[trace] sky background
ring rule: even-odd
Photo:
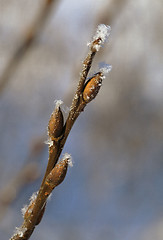
[[[162,106],[163,98],[163,70],[162,66],[163,58],[163,30],[162,26],[163,4],[162,0],[153,1],[149,0],[109,0],[86,1],[62,0],[52,7],[49,16],[33,44],[18,64],[12,71],[4,88],[0,88],[0,232],[1,240],[9,239],[15,228],[22,224],[21,208],[28,203],[31,195],[38,190],[45,170],[48,158],[48,147],[43,143],[47,137],[46,132],[48,121],[54,106],[54,101],[60,99],[64,101],[63,109],[65,118],[77,85],[82,66],[82,62],[87,53],[87,44],[91,39],[98,24],[103,23],[111,26],[112,30],[109,40],[97,55],[89,74],[99,71],[99,63],[104,62],[113,65],[112,70],[106,78],[96,99],[89,104],[76,122],[67,140],[63,153],[67,152],[72,155],[74,166],[68,170],[65,181],[55,189],[46,209],[42,222],[36,228],[31,238],[42,240],[46,239],[67,240],[71,239],[132,240],[162,240],[163,236],[163,129],[163,110]],[[0,0],[0,83],[4,71],[15,51],[20,46],[27,31],[37,17],[43,6],[45,0]]]

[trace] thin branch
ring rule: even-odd
[[[42,8],[40,12],[30,28],[27,31],[25,35],[24,39],[18,48],[17,48],[9,62],[4,70],[2,75],[0,79],[0,95],[10,81],[11,74],[12,75],[19,63],[25,55],[26,53],[33,44],[35,40],[42,30],[45,23],[49,15],[50,11],[52,7],[52,4],[56,4],[58,1],[59,0],[45,0],[44,6]]]
[[[20,168],[16,175],[12,177],[9,181],[4,184],[3,188],[0,189],[0,221],[3,220],[4,216],[5,215],[8,208],[18,196],[20,192],[23,188],[25,185],[30,184],[37,180],[40,176],[41,174],[38,161],[40,160],[40,157],[43,152],[45,148],[45,146],[43,143],[43,136],[42,136],[37,139],[35,139],[32,143],[31,149],[28,156],[24,161],[24,164],[21,169]]]
[[[102,81],[105,77],[105,74],[109,72],[112,69],[108,65],[103,68],[97,73],[92,77],[86,81],[88,73],[91,67],[93,59],[96,53],[104,43],[107,39],[110,33],[110,27],[102,24],[98,26],[97,31],[92,41],[89,45],[89,51],[87,56],[83,63],[82,73],[81,74],[76,92],[74,97],[72,103],[68,117],[64,126],[63,123],[63,117],[62,112],[60,106],[62,102],[57,100],[56,106],[50,118],[48,126],[49,143],[49,158],[47,167],[41,186],[37,195],[30,203],[26,210],[24,214],[24,221],[21,227],[17,229],[16,233],[11,237],[11,240],[28,240],[35,228],[35,226],[39,224],[44,213],[47,200],[48,197],[56,186],[58,186],[64,179],[66,175],[67,171],[68,165],[71,165],[70,155],[66,154],[64,155],[63,159],[58,162],[61,153],[63,149],[64,145],[73,125],[80,114],[84,110],[85,106],[95,98],[101,86]]]

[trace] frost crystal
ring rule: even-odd
[[[107,41],[111,31],[111,27],[107,25],[103,24],[99,24],[101,25],[98,25],[96,33],[93,38],[93,41],[92,42],[87,44],[89,47],[92,43],[93,44],[93,48],[97,51],[99,51],[100,47]]]
[[[94,34],[93,40],[92,42],[88,42],[87,45],[87,46],[91,46],[93,43],[93,48],[97,51],[99,51],[100,47],[107,41],[110,35],[111,29],[111,27],[109,25],[101,24],[99,25],[98,26],[96,32],[95,36]],[[97,41],[99,42],[96,42]]]
[[[62,100],[56,100],[54,101],[55,105],[55,108],[57,108],[61,107],[62,110],[66,113],[70,112],[69,111],[69,108],[66,106]],[[61,106],[62,104],[62,107]]]
[[[30,204],[36,200],[38,192],[34,192],[30,198],[30,202],[31,200]]]
[[[54,101],[56,108],[60,107],[63,103],[63,101],[61,100],[56,100]]]
[[[49,145],[49,147],[53,146],[53,142],[49,136],[48,141],[47,139],[44,143],[48,145]]]
[[[18,235],[19,237],[23,237],[24,234],[27,230],[27,228],[23,227],[18,227],[20,228],[16,227],[15,232],[13,236],[13,237]]]
[[[63,160],[67,159],[68,160],[68,164],[71,168],[73,165],[72,160],[72,156],[70,154],[66,153],[65,153],[63,157]]]
[[[66,114],[68,114],[69,110],[70,110],[69,107],[64,104],[62,106],[62,111]]]
[[[112,65],[103,63],[101,63],[99,64],[100,70],[100,72],[104,74],[102,75],[105,75],[109,73],[112,69]]]
[[[98,25],[96,33],[94,37],[93,38],[94,41],[100,38],[101,40],[101,44],[103,44],[107,41],[111,31],[111,27],[109,25],[101,24],[99,25]]]
[[[24,216],[28,208],[28,206],[26,204],[21,210],[21,212],[24,218]]]

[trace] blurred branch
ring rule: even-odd
[[[32,182],[36,180],[40,175],[40,173],[38,169],[39,168],[38,163],[34,162],[36,163],[29,163],[22,168],[14,178],[13,178],[6,184],[5,185],[3,189],[1,189],[0,198],[0,220],[2,220],[10,204],[15,200],[18,195],[18,194],[23,187],[30,182]]]
[[[104,6],[97,17],[96,23],[97,21],[97,23],[104,22],[102,23],[107,24],[112,25],[112,24],[118,17],[118,16],[123,9],[125,8],[128,1],[129,0],[110,0],[112,1],[108,1],[106,4],[102,5]]]
[[[31,183],[32,183],[37,180],[40,176],[39,162],[38,164],[37,160],[39,160],[43,150],[45,149],[45,145],[43,140],[43,136],[34,141],[29,155],[23,166],[16,175],[9,180],[0,191],[0,221],[2,220],[8,208],[18,196],[19,192],[23,189],[24,185]]]
[[[58,0],[45,0],[44,5],[41,10],[37,17],[31,26],[26,32],[24,39],[20,45],[16,50],[8,63],[0,79],[0,95],[9,82],[12,74],[13,74],[19,63],[22,59],[26,53],[33,44],[36,39],[40,33],[43,29],[43,27],[48,17],[53,4],[57,4],[58,2]]]

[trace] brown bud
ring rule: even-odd
[[[67,172],[68,163],[68,159],[64,159],[64,160],[59,161],[51,171],[47,177],[45,183],[45,184],[49,185],[51,189],[52,189],[59,185],[60,184],[61,184],[65,177]]]
[[[94,99],[98,93],[100,88],[102,84],[102,82],[103,76],[101,72],[98,73],[93,76],[93,77],[88,80],[85,86],[83,93],[83,100],[87,103],[88,103]]]
[[[56,106],[56,107],[51,116],[49,122],[48,127],[48,131],[49,137],[52,139],[50,140],[54,140],[54,139],[59,137],[62,133],[64,121],[62,112],[59,106]]]

